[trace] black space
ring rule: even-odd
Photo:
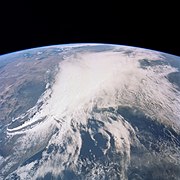
[[[93,3],[89,1],[84,1],[84,4],[80,3],[67,1],[67,4],[57,3],[54,1],[45,1],[41,3],[25,1],[24,2],[14,1],[4,1],[7,3],[0,3],[0,54],[3,54],[11,52],[30,48],[56,44],[73,43],[93,42],[102,43],[110,43],[141,47],[162,51],[180,56],[179,15],[177,9],[179,6],[164,3],[158,6],[156,3],[143,2],[145,3],[135,3],[127,2],[126,5],[123,1],[115,2],[102,2],[102,4]]]

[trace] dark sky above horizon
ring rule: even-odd
[[[146,48],[174,54],[180,56],[180,34],[179,36],[180,29],[178,23],[178,12],[168,6],[169,10],[162,7],[160,8],[153,4],[152,8],[141,8],[143,7],[135,8],[134,6],[126,7],[122,4],[105,4],[104,6],[92,4],[88,1],[83,4],[73,4],[69,2],[69,7],[62,4],[49,4],[45,2],[37,4],[33,3],[23,2],[25,4],[15,2],[1,3],[0,20],[0,54],[3,54],[20,50],[49,45],[71,43],[85,43],[87,42],[119,44]],[[151,7],[149,4],[144,4],[148,7]]]

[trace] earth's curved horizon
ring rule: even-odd
[[[98,42],[99,43],[91,42],[77,43],[71,42],[73,43],[57,44],[53,44],[42,46],[33,47],[22,49],[17,50],[5,53],[0,54],[0,56],[4,56],[16,53],[20,53],[25,51],[34,50],[45,48],[54,48],[52,47],[57,48],[55,47],[59,48],[68,47],[90,46],[103,45],[112,46],[116,47],[114,46],[125,47],[129,48],[128,47],[141,49],[143,50],[147,50],[157,52],[170,55],[178,57],[180,57],[176,54],[175,54],[167,52],[164,51],[151,48],[139,46],[123,44],[104,43]]]
[[[34,48],[6,54],[0,56],[0,179],[57,179],[61,180],[76,179],[88,180],[93,179],[113,179],[139,179],[180,179],[180,57],[174,55],[148,49],[123,45],[95,43],[76,43],[71,44],[54,45]]]

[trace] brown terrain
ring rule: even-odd
[[[57,69],[58,69],[58,65],[59,61],[63,58],[59,51],[59,49],[55,48],[47,48],[49,49],[37,50],[32,50],[24,51],[3,56],[0,57],[0,127],[10,122],[14,118],[27,111],[27,110],[35,105],[38,99],[45,90],[47,82],[52,82],[54,76]]]

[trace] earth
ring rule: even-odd
[[[180,180],[180,57],[165,53],[141,48],[107,44],[69,44],[43,47],[16,52],[0,56],[0,179],[13,180],[35,179],[40,180],[58,179],[63,180],[114,180],[118,179],[143,180],[161,179],[166,180]]]

